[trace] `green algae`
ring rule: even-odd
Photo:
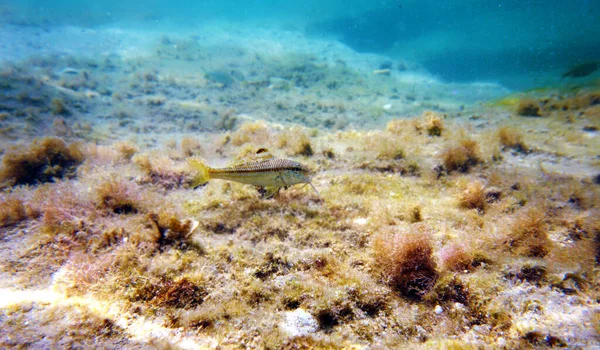
[[[458,348],[503,346],[496,341],[501,336],[508,347],[560,344],[557,333],[565,330],[551,320],[566,309],[597,326],[597,313],[586,314],[596,298],[597,225],[592,222],[598,209],[598,185],[574,175],[557,175],[557,171],[526,167],[530,162],[562,162],[557,150],[584,165],[598,148],[595,138],[581,138],[580,144],[566,141],[565,131],[584,124],[576,118],[569,123],[561,106],[543,118],[525,118],[489,110],[477,118],[455,115],[427,114],[404,120],[395,120],[370,132],[312,130],[253,119],[224,109],[229,97],[194,102],[238,122],[222,122],[227,133],[193,135],[195,142],[179,139],[187,122],[178,108],[168,109],[166,99],[147,101],[148,91],[159,89],[164,76],[145,66],[131,90],[141,110],[154,112],[163,107],[175,140],[156,140],[142,135],[134,142],[110,145],[106,139],[81,147],[87,161],[78,167],[76,178],[12,188],[1,200],[0,217],[5,233],[4,247],[14,256],[1,255],[4,274],[13,276],[16,287],[53,288],[69,299],[106,300],[133,319],[147,319],[167,328],[166,345],[176,344],[174,334],[187,334],[195,343],[207,338],[224,347],[240,344],[275,348],[296,347],[360,348],[372,345]],[[273,199],[263,200],[253,187],[216,181],[194,191],[187,186],[192,175],[184,160],[191,155],[224,161],[255,151],[257,144],[302,160],[318,170],[315,179],[321,198],[307,189],[292,188]],[[355,96],[369,93],[371,86],[383,93],[391,87],[378,79],[302,57],[268,65],[284,78],[290,89],[275,90],[284,101],[295,86],[307,89],[307,95],[276,108],[301,108],[309,125],[314,113],[345,113],[378,109],[355,100],[314,100],[320,94],[333,92]],[[407,259],[398,253],[404,245],[388,253],[395,264],[377,262],[382,246],[405,233],[428,233],[430,240]],[[279,327],[286,312],[302,308],[314,318],[319,329],[308,335],[292,338]],[[551,101],[569,100],[568,110],[581,112],[580,118],[596,119],[593,93]],[[181,60],[206,55],[192,41],[184,51],[170,52]],[[211,90],[201,78],[193,81],[172,80],[173,86]],[[262,84],[232,84],[226,88],[235,98],[243,96],[237,88],[269,89]],[[124,329],[109,326],[117,319],[113,314],[106,328],[87,323],[80,325],[85,330],[111,329],[120,336]],[[532,329],[527,321],[533,312],[545,328],[558,332]],[[565,341],[569,345],[585,344],[590,341],[577,334]],[[118,131],[131,126],[117,123],[110,137],[119,138]],[[409,269],[416,259],[427,270]],[[152,96],[168,96],[173,92],[151,91]],[[152,125],[139,129],[157,132]],[[429,281],[418,279],[426,271]],[[135,119],[135,110],[124,119]],[[497,130],[507,126],[504,137]],[[548,299],[556,308],[544,306]]]

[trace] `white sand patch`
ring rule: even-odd
[[[0,290],[0,308],[7,308],[16,305],[28,303],[33,303],[50,306],[68,306],[86,309],[98,316],[110,319],[116,324],[121,327],[126,331],[133,341],[147,342],[153,339],[160,339],[168,342],[182,349],[198,349],[215,348],[217,344],[216,340],[209,337],[204,337],[201,339],[196,339],[182,335],[177,329],[170,329],[163,326],[156,321],[150,320],[144,317],[133,315],[123,311],[125,309],[116,303],[112,303],[106,300],[100,300],[87,297],[69,297],[52,289],[32,290],[14,290],[5,288]]]

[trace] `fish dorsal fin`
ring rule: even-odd
[[[243,166],[247,164],[253,160],[246,158],[238,160],[231,162],[232,163],[228,164],[228,167],[238,167]]]
[[[228,165],[230,167],[238,167],[243,166],[249,163],[260,161],[264,161],[273,158],[268,149],[264,148],[259,148],[255,153],[246,154],[242,158],[237,160],[233,162]]]
[[[273,157],[268,150],[268,149],[265,148],[261,148],[257,150],[256,154],[257,158],[265,160],[268,159],[273,158]]]

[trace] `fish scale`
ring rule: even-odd
[[[194,181],[194,188],[205,183],[211,179],[219,179],[239,182],[264,188],[267,197],[271,197],[283,187],[288,187],[296,184],[303,183],[309,184],[314,188],[311,183],[312,172],[302,164],[292,160],[279,158],[273,158],[265,149],[261,149],[256,153],[263,159],[250,161],[224,168],[211,168],[198,160],[192,159],[190,163],[192,167],[200,172]]]
[[[291,160],[285,159],[272,159],[268,160],[264,160],[246,163],[225,168],[221,168],[217,169],[213,168],[211,169],[211,173],[217,173],[256,172],[281,171],[289,170],[296,171],[301,171],[306,170],[304,166],[297,162]]]
[[[230,167],[217,169],[209,168],[210,177],[219,179],[230,180],[261,186],[275,186],[280,187],[293,185],[300,182],[294,179],[300,176],[294,176],[294,174],[309,171],[303,165],[297,162],[285,159],[270,159],[265,160],[250,162]]]

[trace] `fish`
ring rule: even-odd
[[[219,179],[237,182],[257,186],[264,197],[270,198],[276,195],[282,187],[286,189],[291,186],[302,183],[310,185],[319,196],[319,193],[311,181],[314,174],[309,168],[302,164],[293,160],[273,157],[266,148],[260,148],[256,153],[256,158],[235,164],[231,166],[223,168],[213,168],[207,165],[202,161],[196,158],[192,158],[188,160],[188,164],[198,173],[194,178],[192,182],[192,188],[196,188],[206,183],[212,179]]]

